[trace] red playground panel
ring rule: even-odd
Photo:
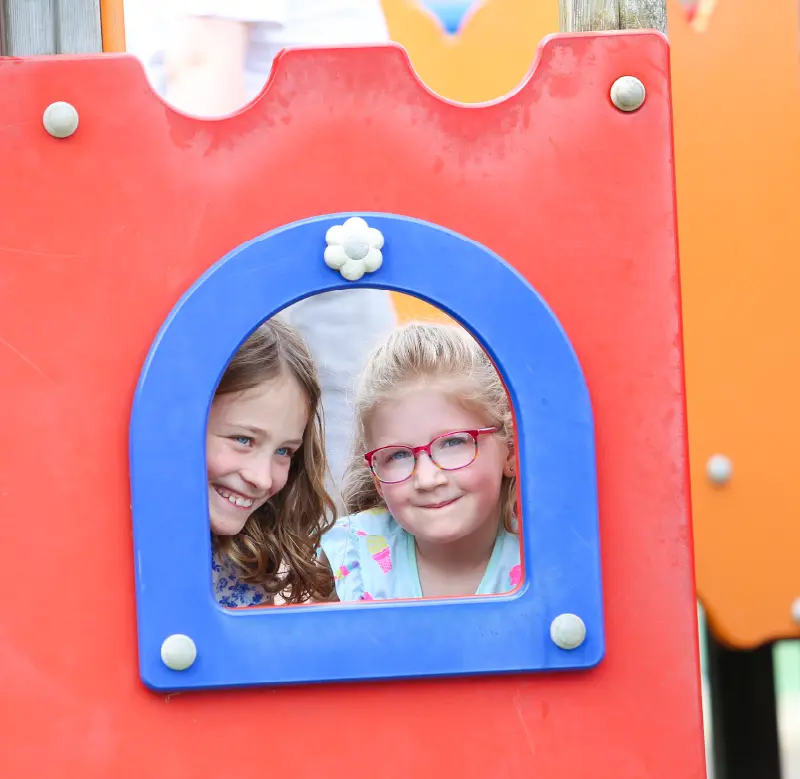
[[[472,108],[446,102],[424,88],[399,46],[293,51],[280,56],[266,90],[252,106],[223,121],[202,121],[177,114],[153,94],[137,61],[124,55],[0,60],[0,376],[2,380],[0,486],[2,716],[4,774],[18,777],[192,779],[335,776],[351,779],[532,777],[547,779],[701,779],[705,774],[691,541],[668,49],[663,35],[638,32],[550,36],[525,84],[507,99]],[[127,429],[135,387],[152,340],[176,302],[206,270],[235,247],[281,225],[318,215],[357,211],[404,215],[446,227],[483,244],[516,268],[550,305],[578,354],[591,396],[595,425],[606,652],[598,667],[574,672],[301,686],[161,695],[144,688],[138,673]],[[81,119],[74,135],[55,139],[42,126],[43,111],[56,100],[75,106]],[[620,76],[636,76],[647,88],[645,103],[633,113],[616,109],[608,94]],[[486,291],[486,303],[503,316],[503,302]]]

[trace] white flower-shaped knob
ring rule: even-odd
[[[324,253],[325,263],[331,268],[340,272],[343,277],[349,281],[356,281],[368,272],[374,272],[381,267],[383,259],[381,250],[384,243],[383,235],[378,229],[369,227],[365,220],[359,217],[351,217],[345,221],[343,225],[335,225],[326,232],[327,247]]]

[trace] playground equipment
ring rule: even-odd
[[[704,774],[690,524],[667,43],[658,32],[631,32],[549,37],[528,80],[508,99],[475,109],[449,103],[425,90],[398,46],[295,52],[280,57],[268,90],[248,111],[207,123],[174,113],[152,93],[136,60],[123,56],[0,61],[0,147],[9,187],[0,192],[0,367],[4,388],[0,425],[9,444],[2,455],[3,549],[4,766],[18,775],[256,777],[266,770],[303,776],[345,770],[353,777],[505,775],[699,778]],[[256,321],[257,292],[263,290],[263,318],[295,296],[356,283],[421,294],[476,331],[506,379],[520,426],[525,581],[512,596],[444,603],[329,605],[233,614],[216,610],[200,577],[205,519],[200,495],[199,405],[232,352]],[[382,229],[386,240],[384,266],[352,283],[323,264],[325,230],[355,213]],[[357,678],[337,643],[366,640],[367,677],[406,679],[164,694],[146,689],[173,690]],[[175,440],[175,467],[134,458],[133,493],[128,486],[128,421],[143,363],[160,328],[162,333],[141,380],[130,434],[135,455],[186,430],[186,450]],[[193,638],[198,656],[183,671],[161,664],[159,648],[178,632]],[[559,637],[560,618],[576,610],[586,638],[571,649]],[[392,649],[396,641],[413,651],[422,628],[428,645],[406,660]],[[187,387],[186,412],[176,410],[175,387]],[[229,313],[229,291],[239,288],[244,305]],[[162,382],[170,360],[176,360],[173,389]],[[131,496],[137,537],[131,544]]]
[[[796,563],[800,540],[800,493],[791,488],[790,464],[795,462],[794,442],[800,435],[800,412],[793,396],[794,368],[800,361],[792,296],[799,280],[795,258],[800,250],[792,204],[794,182],[800,179],[800,155],[795,141],[800,130],[800,92],[797,81],[798,14],[796,0],[776,0],[766,15],[749,0],[727,0],[723,3],[700,2],[689,21],[679,2],[669,2],[682,284],[684,307],[690,444],[698,593],[717,635],[729,645],[747,650],[779,638],[800,637],[800,627],[791,607],[800,594]],[[468,102],[491,101],[514,90],[527,72],[537,40],[557,29],[558,19],[554,5],[489,0],[462,17],[457,37],[444,36],[434,17],[404,0],[383,0],[393,37],[406,48],[424,84],[447,98]],[[711,472],[716,454],[725,456],[734,469],[731,478],[715,483]],[[754,113],[742,105],[741,94],[757,95],[762,108]],[[754,61],[740,55],[747,46],[759,53]],[[702,17],[702,33],[692,26]]]
[[[796,139],[800,130],[797,48],[798,14],[796,0],[776,0],[768,14],[748,0],[700,3],[689,22],[679,2],[668,3],[673,97],[690,452],[697,589],[712,628],[708,638],[716,775],[721,779],[770,779],[781,776],[771,642],[800,637],[797,609],[800,494],[793,486],[794,443],[800,435],[800,416],[793,395],[795,368],[799,361],[794,293],[799,278],[795,259],[800,251],[793,204],[800,163]],[[557,28],[556,8],[547,4],[488,0],[463,17],[456,37],[444,35],[433,17],[403,0],[384,0],[393,38],[405,46],[421,79],[440,95],[469,102],[490,101],[516,89],[534,56],[535,41]],[[728,480],[714,481],[716,454],[733,468]],[[757,96],[759,111],[742,95]],[[410,315],[425,313],[419,305]]]

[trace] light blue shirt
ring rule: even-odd
[[[423,597],[419,576],[414,537],[403,529],[384,508],[377,508],[340,519],[322,538],[321,546],[333,570],[337,594],[340,601],[375,600]],[[483,578],[475,595],[495,594],[511,591],[520,583],[521,574],[519,537],[501,527]]]

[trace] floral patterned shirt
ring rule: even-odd
[[[237,608],[272,604],[274,599],[262,586],[248,583],[240,580],[235,566],[214,552],[211,560],[214,597],[221,606],[229,608]]]

